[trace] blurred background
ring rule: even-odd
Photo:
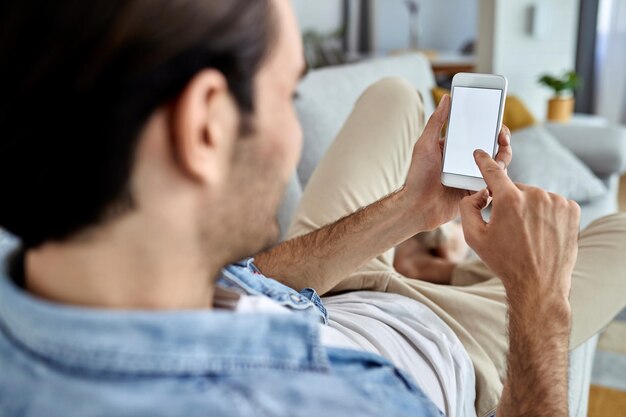
[[[338,64],[418,49],[430,57],[439,85],[448,86],[454,73],[464,71],[498,73],[508,77],[510,92],[520,97],[538,120],[544,118],[551,92],[536,81],[544,74],[560,75],[575,70],[583,82],[576,92],[576,114],[597,114],[612,122],[626,124],[626,0],[309,0],[294,0],[306,42],[308,62],[315,67]]]

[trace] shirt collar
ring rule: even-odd
[[[63,367],[99,372],[134,374],[168,374],[191,375],[226,372],[233,373],[240,369],[277,367],[288,369],[326,370],[329,366],[325,350],[321,345],[318,325],[314,319],[301,315],[238,314],[233,312],[210,310],[164,312],[158,311],[127,311],[84,308],[49,302],[35,297],[17,287],[8,274],[8,256],[0,256],[0,331],[19,348],[47,362]]]

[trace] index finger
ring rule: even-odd
[[[507,189],[516,188],[513,183],[506,174],[503,168],[501,168],[491,156],[482,150],[479,149],[474,152],[474,158],[489,189],[492,193],[494,195]]]

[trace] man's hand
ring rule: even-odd
[[[255,256],[255,262],[262,272],[296,289],[312,286],[320,295],[337,288],[338,284],[364,263],[405,241],[416,234],[436,227],[457,216],[459,202],[469,192],[444,188],[440,179],[443,144],[441,130],[448,116],[450,105],[449,97],[445,96],[425,128],[414,149],[406,183],[400,190],[329,225],[282,243],[271,249]],[[508,128],[504,127],[499,137],[500,150],[497,157],[506,168],[512,158]]]
[[[529,297],[532,304],[537,306],[536,296],[544,300],[567,301],[570,289],[571,276],[576,258],[580,215],[580,208],[576,203],[558,195],[546,192],[540,189],[519,184],[513,184],[504,171],[489,155],[481,151],[475,151],[475,159],[493,196],[491,220],[486,224],[481,215],[481,210],[487,205],[489,194],[487,189],[466,198],[461,203],[462,224],[466,240],[490,269],[500,276],[510,296],[516,298],[523,294],[525,299]]]
[[[431,230],[457,217],[459,213],[459,204],[462,198],[469,195],[468,191],[450,188],[443,186],[440,179],[442,167],[443,153],[445,139],[441,137],[441,131],[447,120],[450,109],[450,97],[445,94],[436,110],[430,118],[421,136],[414,147],[411,164],[404,190],[408,195],[416,213],[420,213],[419,219],[422,223],[419,230]],[[510,144],[510,130],[504,124],[498,138],[499,148],[496,159],[502,168],[506,170],[512,159],[512,150]]]
[[[493,208],[489,223],[484,222],[480,212],[489,202],[489,192],[485,190],[463,199],[461,206],[461,216],[466,240],[482,259],[503,281],[509,302],[509,348],[507,378],[497,415],[502,417],[523,416],[568,416],[568,386],[567,382],[568,352],[571,312],[568,300],[571,283],[571,275],[576,260],[580,210],[577,204],[562,197],[536,188],[513,184],[500,166],[482,151],[476,151],[475,158],[493,197]]]

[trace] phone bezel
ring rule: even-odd
[[[498,121],[498,125],[494,139],[493,151],[491,156],[495,157],[498,147],[498,136],[501,130],[508,84],[507,80],[503,75],[463,73],[459,73],[454,76],[452,83],[450,109],[452,109],[452,105],[454,98],[454,87],[486,88],[500,89],[504,92],[501,97]],[[478,191],[487,187],[485,181],[481,178],[443,172],[448,141],[446,140],[444,147],[441,170],[441,181],[443,185],[450,187],[474,191]],[[446,124],[446,132],[449,132],[450,116]]]

